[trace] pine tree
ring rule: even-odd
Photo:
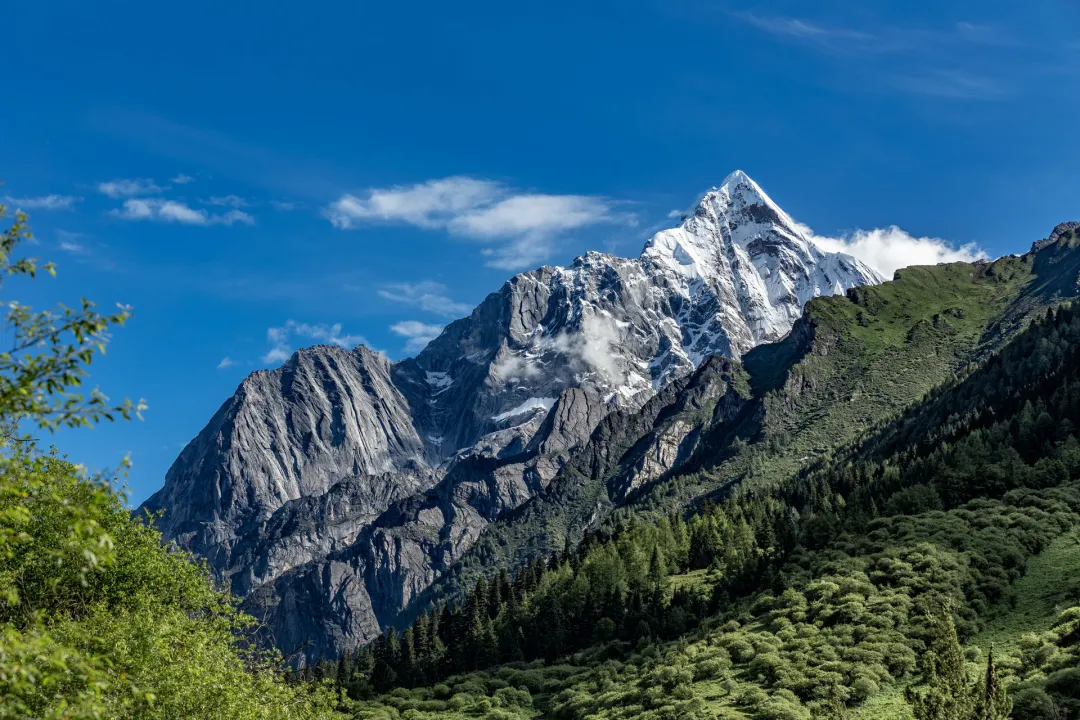
[[[425,684],[432,673],[433,665],[431,635],[431,620],[429,614],[425,612],[419,616],[414,626],[415,658],[414,677],[416,684]]]
[[[976,720],[1008,720],[1012,707],[1012,703],[1004,687],[997,676],[993,653],[993,648],[991,648],[988,657],[985,677],[982,685],[978,689],[978,703],[975,716]]]
[[[335,679],[336,683],[339,688],[343,688],[346,686],[351,674],[351,665],[348,651],[344,649],[339,658]]]
[[[415,632],[413,626],[408,626],[402,636],[400,646],[401,659],[399,665],[399,683],[407,687],[413,687],[416,682],[416,668],[417,662],[415,644]]]
[[[922,675],[926,689],[919,693],[909,688],[908,695],[916,720],[972,720],[972,691],[967,677],[963,652],[958,640],[951,612],[946,609],[940,615],[930,618],[933,636],[929,650],[923,660]]]

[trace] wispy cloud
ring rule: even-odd
[[[182,125],[154,115],[105,107],[90,112],[89,121],[102,132],[122,138],[125,142],[139,145],[163,157],[188,167],[198,164],[202,170],[264,188],[276,194],[314,201],[330,197],[339,191],[353,172],[325,161],[276,153],[210,130]]]
[[[975,23],[962,21],[955,24],[954,31],[957,36],[971,43],[1003,48],[1012,47],[1019,47],[1023,44],[1016,38],[998,26],[982,23]]]
[[[898,75],[894,81],[899,88],[915,94],[919,94],[942,98],[976,100],[996,99],[1008,95],[1008,88],[999,80],[958,70],[934,69],[917,76]]]
[[[71,210],[80,198],[68,195],[51,194],[42,196],[20,197],[6,196],[5,201],[19,209],[28,210],[36,209],[47,210]]]
[[[275,345],[260,358],[264,363],[275,364],[283,362],[291,356],[293,350],[287,345]]]
[[[630,223],[633,215],[617,212],[612,201],[601,197],[577,195],[556,195],[520,192],[494,181],[461,176],[455,176],[412,185],[370,189],[362,195],[344,194],[324,209],[324,215],[336,228],[347,230],[378,223],[407,224],[422,228],[444,230],[456,236],[504,244],[486,250],[489,266],[507,269],[516,269],[541,260],[550,253],[553,241],[562,233],[601,223]]]
[[[915,265],[930,265],[952,262],[968,262],[988,256],[975,242],[956,246],[941,238],[915,237],[895,226],[868,230],[858,230],[839,238],[816,236],[809,227],[801,226],[806,235],[821,249],[831,252],[842,252],[854,256],[879,272],[887,279],[891,279],[897,269]]]
[[[138,178],[132,179],[117,179],[99,183],[97,187],[99,192],[111,198],[116,199],[123,197],[127,197],[157,194],[163,192],[166,188],[159,186],[152,179]]]
[[[831,52],[848,51],[855,49],[866,50],[875,50],[874,44],[879,38],[871,33],[844,27],[831,26],[814,21],[800,18],[770,15],[761,15],[750,12],[738,12],[733,15],[758,29],[773,35],[809,44]]]
[[[86,234],[59,229],[55,231],[59,249],[65,252],[73,254],[81,254],[88,251],[82,240],[87,237]]]
[[[367,344],[367,340],[361,335],[343,333],[342,325],[338,323],[330,324],[316,324],[300,323],[289,319],[283,326],[268,328],[267,339],[271,347],[261,358],[264,363],[279,363],[289,358],[293,351],[294,340],[308,341],[318,344],[330,344],[349,349],[361,344]]]
[[[908,93],[952,100],[995,100],[1010,94],[1012,87],[1004,78],[1014,75],[1023,63],[1015,51],[1023,50],[1023,44],[1005,30],[993,25],[975,22],[958,22],[943,28],[916,28],[877,24],[867,28],[848,26],[806,18],[735,11],[731,16],[783,42],[799,45],[824,54],[843,57],[858,56],[866,59],[867,64],[855,65],[845,59],[843,69],[873,74],[875,80],[865,86],[879,89],[883,87]]]
[[[448,295],[446,285],[428,280],[416,283],[405,283],[387,284],[378,290],[378,295],[385,299],[408,306],[415,307],[427,312],[447,317],[459,317],[468,313],[471,309],[470,305],[452,300]]]
[[[233,194],[222,196],[214,196],[209,198],[206,202],[212,205],[225,207],[240,208],[249,207],[250,203],[243,198]]]
[[[170,180],[173,184],[180,185],[190,184],[188,183],[194,182],[195,178],[182,173],[181,173],[174,177]]]
[[[200,226],[246,224],[253,224],[256,220],[250,215],[240,210],[231,210],[222,214],[211,214],[202,209],[194,209],[181,202],[156,198],[133,198],[125,201],[122,208],[112,210],[110,214],[125,220],[144,220],[176,223]]]
[[[235,361],[230,358],[231,357],[226,356],[216,365],[217,369],[226,369],[235,365]]]
[[[969,22],[959,22],[944,28],[920,28],[878,24],[866,29],[835,24],[812,19],[775,15],[763,15],[750,12],[734,12],[732,16],[762,31],[782,39],[808,46],[821,51],[848,54],[900,54],[918,52],[963,51],[962,45],[980,45],[994,47],[1017,47],[1021,44],[1005,31],[994,25]]]
[[[302,206],[300,203],[289,201],[270,200],[270,205],[276,210],[284,212],[295,210]]]
[[[443,326],[423,323],[418,321],[402,321],[391,326],[390,330],[397,335],[408,338],[403,350],[410,353],[415,353],[421,350],[442,331]]]

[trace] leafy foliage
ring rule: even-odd
[[[80,310],[38,313],[11,302],[8,319],[15,347],[0,356],[0,421],[6,428],[0,448],[0,718],[304,718],[333,716],[335,700],[329,688],[290,685],[282,681],[278,658],[249,642],[255,620],[238,612],[233,599],[213,587],[205,568],[184,553],[167,551],[153,526],[133,519],[106,477],[93,478],[55,452],[41,453],[22,428],[80,427],[114,417],[131,417],[142,405],[127,403],[112,407],[98,391],[85,396],[77,392],[92,360],[103,351],[108,328],[127,320],[128,311],[101,317],[85,300]],[[30,237],[21,214],[0,239],[0,274],[34,277],[39,269],[53,270],[30,259],[11,259],[17,241]]]

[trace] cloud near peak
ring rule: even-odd
[[[845,236],[836,238],[815,235],[807,226],[801,226],[805,233],[820,249],[830,252],[841,252],[854,256],[874,269],[890,280],[897,269],[915,265],[930,265],[953,262],[968,262],[989,257],[975,242],[956,247],[942,238],[916,237],[895,226],[869,230],[856,230]]]
[[[368,344],[366,338],[361,335],[343,333],[342,323],[326,324],[322,323],[318,324],[301,323],[290,319],[283,326],[267,328],[267,340],[271,346],[261,359],[264,363],[275,364],[283,362],[289,358],[293,351],[293,338],[320,344],[331,344],[347,349],[351,349],[360,344]]]
[[[379,296],[390,301],[417,308],[421,310],[446,317],[458,317],[466,315],[471,311],[472,307],[466,303],[458,302],[449,297],[447,287],[440,283],[432,281],[421,281],[414,283],[403,282],[385,285],[377,291]]]
[[[391,332],[408,339],[404,347],[406,352],[413,353],[419,352],[432,340],[436,338],[443,329],[443,325],[427,324],[417,321],[403,321],[395,324],[390,327]]]
[[[550,254],[555,239],[563,233],[596,224],[632,222],[632,216],[617,211],[613,202],[603,197],[580,195],[560,195],[520,192],[498,182],[464,176],[453,176],[407,186],[368,189],[363,195],[344,194],[324,208],[323,215],[337,228],[345,230],[381,223],[410,225],[426,229],[440,229],[456,236],[493,244],[484,251],[489,266],[504,269],[518,269],[543,260]]]

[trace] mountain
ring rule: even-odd
[[[308,660],[373,638],[467,550],[488,525],[543,491],[608,414],[632,415],[665,388],[693,383],[697,367],[713,354],[736,359],[758,345],[784,337],[809,299],[882,280],[873,270],[848,255],[821,252],[750,177],[738,170],[704,195],[678,227],[656,234],[635,260],[590,252],[567,267],[545,267],[513,277],[465,318],[453,322],[417,356],[394,364],[370,350],[318,346],[300,350],[278,369],[258,371],[247,377],[169,469],[164,485],[141,509],[164,513],[157,522],[165,537],[206,558],[214,572],[266,619],[279,648],[303,647]],[[668,448],[642,459],[642,477],[660,474],[673,457]]]

